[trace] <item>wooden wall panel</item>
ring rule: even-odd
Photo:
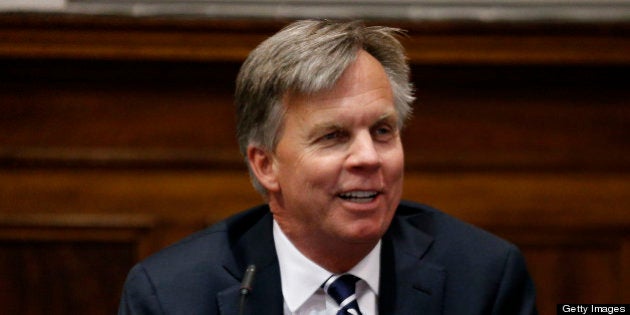
[[[625,282],[619,278],[620,269],[629,262],[618,259],[618,249],[599,246],[569,246],[547,247],[537,244],[538,246],[522,246],[527,259],[530,271],[536,282],[538,303],[541,314],[553,314],[553,309],[556,304],[567,303],[599,303],[603,304],[622,301],[627,301],[627,297],[620,293],[627,284],[627,279]],[[598,271],[594,272],[583,272],[594,269]]]
[[[0,304],[15,314],[112,313],[118,302],[118,293],[130,265],[153,252],[231,214],[262,202],[250,185],[234,139],[233,83],[240,63],[253,46],[283,25],[283,21],[219,21],[199,19],[23,15],[0,15]],[[487,229],[521,246],[538,288],[540,314],[554,315],[556,303],[618,303],[630,300],[630,200],[629,147],[630,91],[626,78],[630,65],[630,28],[622,22],[603,25],[527,23],[518,24],[449,22],[392,23],[410,30],[404,42],[409,51],[417,94],[414,117],[404,132],[407,170],[404,197],[431,204],[464,220]]]
[[[119,298],[125,276],[135,260],[135,249],[127,244],[82,242],[75,243],[67,242],[54,242],[46,241],[12,242],[0,241],[0,302],[4,314],[113,314],[117,312]]]
[[[37,188],[28,188],[27,198],[36,200],[41,204],[24,211],[13,206],[23,194],[14,189],[2,189],[4,202],[0,216],[0,304],[6,314],[116,314],[125,275],[137,260],[157,250],[150,233],[157,225],[152,215],[67,213],[68,207],[59,213],[51,213],[49,201]],[[15,183],[15,181],[1,181],[5,183]],[[14,213],[5,210],[19,210]]]
[[[627,154],[630,131],[627,127],[627,120],[630,115],[628,103],[628,86],[623,77],[628,68],[621,66],[599,67],[570,67],[558,65],[502,66],[461,66],[425,67],[416,65],[412,68],[417,97],[414,118],[405,134],[408,165],[412,167],[443,169],[464,168],[481,169],[573,171],[598,170],[627,170],[628,165]]]
[[[3,96],[3,102],[1,119],[3,131],[0,140],[4,147],[16,146],[27,147],[35,146],[113,148],[153,148],[158,147],[183,149],[207,146],[212,148],[234,146],[234,119],[225,119],[234,115],[232,108],[232,94],[238,63],[170,63],[142,62],[2,60],[0,64],[3,70],[1,92]]]
[[[0,109],[0,164],[105,163],[189,167],[216,167],[243,168],[235,141],[234,112],[232,101],[233,83],[239,65],[234,63],[59,61],[0,60],[6,72],[0,79],[4,105]],[[630,112],[627,102],[627,84],[624,79],[628,66],[587,66],[578,68],[560,65],[498,66],[428,66],[415,64],[412,69],[418,97],[414,117],[404,135],[409,167],[439,169],[468,168],[477,169],[626,170],[629,132],[625,125]]]

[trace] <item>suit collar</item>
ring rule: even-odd
[[[433,238],[430,234],[432,219],[423,212],[419,212],[412,215],[397,215],[392,222],[390,228],[383,239],[381,270],[381,284],[379,302],[379,314],[411,314],[419,311],[428,315],[435,315],[442,314],[443,307],[442,303],[446,273],[442,267],[423,259],[433,244]]]
[[[245,220],[239,220],[239,226],[229,226],[228,231],[247,230],[241,237],[231,237],[233,255],[225,259],[223,266],[234,278],[234,284],[217,294],[218,303],[221,315],[235,315],[239,313],[240,287],[244,272],[248,265],[252,264],[257,266],[251,293],[247,296],[243,314],[270,315],[278,315],[283,313],[283,300],[280,285],[280,275],[272,232],[272,216],[266,207],[260,207],[246,214]],[[243,227],[241,221],[254,222],[251,226]],[[252,218],[247,216],[257,216]]]

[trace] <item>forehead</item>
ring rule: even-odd
[[[288,92],[283,99],[287,113],[301,112],[307,115],[316,112],[335,110],[340,112],[349,111],[359,111],[372,105],[379,104],[394,110],[392,89],[389,80],[382,65],[370,54],[361,50],[357,55],[356,60],[347,67],[334,85],[330,88],[311,93]]]
[[[344,70],[339,78],[331,88],[310,94],[310,99],[323,99],[338,98],[352,96],[367,92],[371,90],[380,88],[387,89],[391,94],[391,88],[389,80],[383,67],[378,60],[364,50],[360,50],[357,54],[356,59]]]

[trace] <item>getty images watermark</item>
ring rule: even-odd
[[[557,304],[557,314],[581,314],[585,315],[594,314],[630,314],[630,304]]]

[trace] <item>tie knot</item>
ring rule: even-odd
[[[359,278],[350,274],[344,274],[340,275],[332,275],[329,279],[325,281],[322,287],[326,292],[330,296],[335,300],[340,307],[338,314],[350,314],[361,315],[360,311],[358,309],[358,305],[356,301],[355,289],[355,285]]]

